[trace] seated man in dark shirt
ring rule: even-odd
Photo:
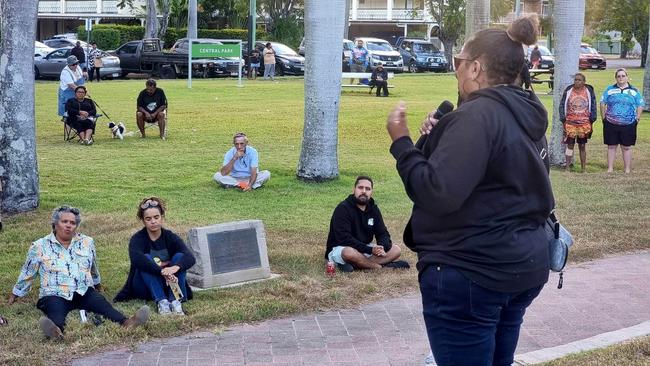
[[[360,176],[356,179],[353,193],[336,207],[331,220],[325,257],[329,261],[336,263],[339,269],[345,272],[350,272],[356,269],[378,269],[383,267],[398,268],[409,268],[409,264],[404,261],[398,260],[401,250],[399,246],[392,244],[389,233],[384,224],[382,216],[372,197],[373,183],[370,177]],[[374,236],[376,244],[372,242]]]
[[[148,79],[146,82],[146,88],[140,92],[137,101],[136,121],[142,137],[143,139],[145,136],[145,123],[158,123],[161,139],[165,139],[166,118],[167,100],[164,92],[161,88],[157,88],[156,81],[152,79]]]
[[[387,85],[388,77],[388,73],[384,68],[382,63],[378,63],[378,64],[372,73],[371,78],[372,85],[376,86],[376,96],[379,97],[381,96],[386,97],[388,96],[388,83]],[[383,88],[383,94],[380,93]]]

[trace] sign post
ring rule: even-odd
[[[188,52],[188,88],[191,88],[192,82],[192,67],[193,59],[198,58],[217,58],[238,57],[238,86],[242,86],[242,69],[241,65],[242,55],[242,40],[217,40],[223,44],[214,44],[196,43],[197,39],[190,39],[190,52]]]

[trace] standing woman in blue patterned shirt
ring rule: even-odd
[[[615,71],[616,84],[608,86],[601,96],[600,110],[603,126],[604,143],[608,146],[607,161],[608,159],[608,172],[613,172],[617,146],[621,144],[624,166],[624,171],[627,175],[631,172],[632,158],[632,146],[635,145],[637,133],[637,127],[645,104],[642,95],[636,88],[629,84],[628,73],[623,67]]]
[[[36,306],[46,315],[40,318],[39,325],[44,334],[49,338],[62,339],[67,314],[74,309],[86,310],[103,316],[128,328],[143,324],[148,320],[149,308],[143,305],[131,318],[127,318],[113,307],[99,291],[101,291],[100,278],[96,260],[96,252],[93,238],[77,232],[76,230],[81,222],[80,211],[74,207],[60,206],[53,211],[51,220],[52,233],[32,243],[17,281],[8,300],[9,305],[13,304],[17,298],[26,296],[30,290],[34,279],[38,275],[40,282],[39,299]]]

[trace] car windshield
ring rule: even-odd
[[[422,53],[432,53],[439,52],[439,50],[433,44],[425,43],[414,43],[413,47],[413,51],[415,52]]]
[[[352,50],[354,47],[354,43],[350,41],[348,42],[343,42],[343,46],[344,50]]]
[[[580,52],[584,54],[598,54],[598,53],[594,48],[586,46],[581,46],[581,48]]]
[[[281,55],[298,56],[298,54],[293,50],[287,46],[283,44],[277,43],[272,43],[272,46],[276,53],[277,54]]]
[[[388,42],[374,41],[367,41],[366,44],[366,48],[371,51],[393,51],[393,49],[389,43]]]

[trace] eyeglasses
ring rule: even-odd
[[[141,204],[140,207],[143,210],[154,207],[158,207],[160,203],[157,201],[150,199],[148,199],[148,200]]]
[[[62,206],[57,209],[57,212],[69,212],[74,214],[75,215],[79,215],[80,212],[78,208],[67,206]]]
[[[462,61],[475,61],[471,59],[462,58],[454,56],[453,58],[454,68],[456,70],[458,69]]]

